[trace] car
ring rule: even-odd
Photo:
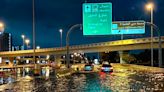
[[[0,72],[0,77],[5,75],[5,73],[1,71]]]
[[[92,64],[85,64],[84,69],[84,71],[93,71],[93,67],[94,68]]]
[[[109,62],[107,61],[103,61],[102,64],[109,64]]]
[[[102,72],[113,72],[113,67],[109,64],[102,64],[101,71]]]

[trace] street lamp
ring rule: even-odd
[[[152,3],[148,3],[146,6],[147,10],[151,10],[154,6],[154,4]]]
[[[153,66],[153,61],[154,63],[153,59],[154,61],[153,56],[153,26],[151,26],[151,66]],[[151,13],[151,24],[153,24],[153,14],[154,4],[153,3],[149,3],[146,5],[146,9],[150,11]]]
[[[1,21],[0,24],[0,28],[4,28],[4,25]]]
[[[61,42],[61,48],[62,46],[62,34],[63,30],[61,29],[58,31],[60,32]]]
[[[0,22],[0,33],[1,35],[4,31],[4,23],[2,22]]]
[[[30,40],[29,39],[26,39],[25,42],[28,50],[28,46],[30,42]]]
[[[23,40],[23,46],[22,44],[23,47],[23,51],[24,49],[24,45],[25,39],[25,35],[21,35],[21,36]]]
[[[40,49],[40,46],[37,46],[36,49]]]

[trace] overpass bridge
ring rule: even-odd
[[[70,53],[78,52],[89,53],[97,52],[114,51],[131,50],[137,50],[146,49],[150,49],[151,47],[150,42],[151,44],[151,38],[138,38],[136,39],[131,39],[121,40],[105,42],[95,43],[90,44],[78,45],[70,46]],[[48,48],[40,49],[36,49],[36,56],[43,55],[47,55],[47,54],[51,55],[52,53],[52,55],[61,54],[66,54],[66,47],[63,47],[59,48]],[[0,52],[0,57],[8,57],[25,56],[32,56],[33,54],[33,50],[21,50],[19,51],[12,51]],[[158,41],[159,41],[158,37],[154,37],[153,40],[154,44],[154,48],[158,48]],[[161,39],[162,42],[164,42],[164,36],[162,36]],[[162,48],[164,48],[164,44],[162,44]]]

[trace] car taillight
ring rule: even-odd
[[[102,67],[100,68],[103,70],[106,68]]]

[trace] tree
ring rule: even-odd
[[[107,61],[111,63],[119,62],[119,55],[117,51],[113,51],[115,52],[104,53],[100,53],[102,61]]]
[[[127,53],[126,53],[124,54],[123,55],[123,60],[128,63],[131,63],[136,61],[137,60],[134,56]]]

